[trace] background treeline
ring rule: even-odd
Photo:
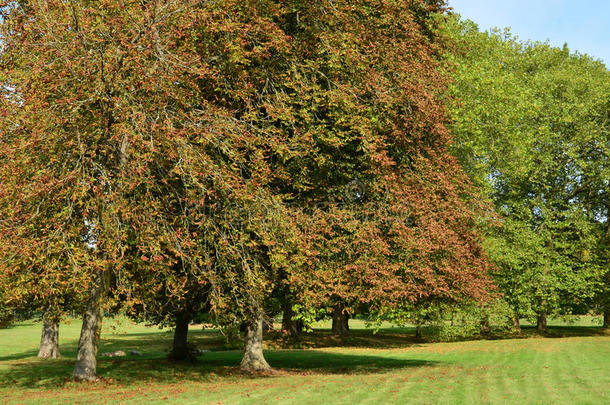
[[[452,132],[456,140],[455,152],[481,193],[492,201],[501,223],[486,231],[484,246],[495,265],[492,275],[515,319],[528,318],[537,322],[538,329],[545,330],[548,315],[603,313],[605,326],[609,326],[608,286],[610,227],[608,220],[610,205],[610,131],[610,78],[608,70],[602,63],[587,56],[570,53],[566,45],[561,50],[542,43],[521,42],[506,32],[480,33],[472,22],[450,19],[445,26],[446,34],[457,41],[456,50],[448,58],[453,73]]]
[[[2,1],[0,66],[0,292],[3,318],[19,310],[45,313],[40,357],[56,357],[60,319],[73,311],[84,315],[74,378],[95,380],[97,351],[104,313],[122,313],[151,324],[176,327],[172,358],[185,359],[192,355],[186,339],[191,321],[214,323],[230,337],[244,338],[243,370],[268,370],[262,349],[263,330],[271,318],[282,315],[284,331],[295,338],[317,319],[332,316],[334,334],[349,333],[349,318],[361,313],[374,321],[443,325],[454,336],[491,332],[492,327],[517,328],[519,318],[532,318],[544,331],[547,317],[560,314],[605,313],[606,327],[610,311],[608,253],[610,79],[603,63],[543,44],[519,42],[507,33],[486,33],[448,13],[443,2],[411,0],[213,2],[162,0],[154,1]]]

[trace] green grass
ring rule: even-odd
[[[98,373],[104,379],[98,383],[75,383],[69,379],[75,357],[80,324],[76,321],[62,325],[60,331],[62,359],[41,361],[36,358],[40,324],[26,321],[10,329],[0,330],[0,402],[26,404],[104,403],[255,404],[271,403],[286,404],[484,404],[528,404],[595,404],[610,403],[610,336],[602,335],[589,318],[567,327],[556,320],[548,337],[538,337],[528,328],[524,338],[446,343],[427,343],[413,339],[411,328],[400,329],[384,328],[377,335],[365,329],[362,321],[351,321],[352,336],[343,340],[333,337],[325,330],[318,330],[298,343],[301,349],[286,349],[287,343],[277,334],[269,336],[266,357],[277,372],[271,375],[246,375],[237,371],[241,352],[220,350],[203,354],[198,364],[174,364],[164,359],[172,337],[171,332],[115,320],[106,321],[101,352],[136,349],[144,353],[144,357],[100,358]],[[216,332],[197,329],[189,335],[200,348],[218,349],[223,341]]]

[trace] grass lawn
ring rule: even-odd
[[[267,360],[278,371],[272,375],[254,376],[241,374],[237,369],[241,353],[234,350],[215,350],[222,346],[222,340],[215,331],[191,330],[190,337],[197,346],[214,350],[199,357],[199,363],[182,365],[169,362],[164,358],[172,337],[171,331],[145,327],[122,320],[108,320],[100,352],[135,349],[143,353],[143,357],[103,358],[99,360],[98,373],[104,380],[98,383],[75,383],[69,379],[75,357],[80,324],[76,321],[60,326],[60,343],[63,359],[42,361],[36,358],[40,324],[32,322],[21,323],[10,329],[0,330],[0,403],[37,404],[98,403],[257,404],[414,404],[550,404],[597,404],[610,403],[610,336],[603,335],[588,319],[573,326],[554,326],[549,337],[537,337],[528,329],[524,338],[446,343],[428,343],[411,339],[411,329],[384,329],[376,335],[365,329],[363,322],[351,321],[352,335],[343,341],[333,337],[325,330],[318,330],[300,343],[299,349],[286,349],[286,343],[279,337],[268,339]]]

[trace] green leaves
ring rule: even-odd
[[[518,313],[569,311],[571,303],[588,298],[600,279],[600,257],[601,229],[607,218],[607,208],[600,197],[608,192],[608,179],[603,173],[609,162],[606,147],[609,143],[607,122],[601,126],[597,118],[610,89],[610,75],[602,64],[582,55],[574,55],[546,44],[519,42],[508,34],[498,32],[480,33],[471,22],[449,19],[444,31],[456,41],[456,51],[449,58],[455,67],[452,94],[454,98],[452,129],[457,141],[455,151],[473,179],[494,202],[497,211],[505,217],[501,227],[490,230],[486,240],[486,248],[499,267],[495,279]]]

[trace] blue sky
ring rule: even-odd
[[[505,28],[510,27],[513,34],[518,36],[522,40],[550,41],[552,45],[561,46],[567,42],[570,50],[585,53],[604,62],[610,68],[610,0],[449,0],[450,6],[463,17],[475,21],[481,30],[486,30],[493,27]]]

